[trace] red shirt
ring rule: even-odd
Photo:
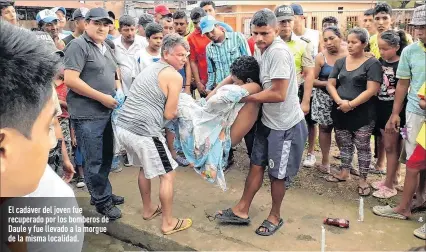
[[[247,41],[251,52],[251,55],[254,55],[255,45],[255,39],[252,35]]]
[[[56,90],[58,97],[59,100],[62,101],[66,102],[66,98],[68,90],[67,91],[67,86],[63,83],[56,87]],[[69,118],[70,115],[69,114],[66,107],[65,107],[61,105],[62,115],[61,113],[60,117],[65,118]]]
[[[189,44],[190,48],[190,59],[191,61],[195,61],[198,67],[199,74],[201,82],[205,85],[207,83],[208,79],[207,66],[206,51],[206,47],[211,41],[205,35],[201,34],[201,30],[200,29],[196,29],[188,36],[187,40]]]

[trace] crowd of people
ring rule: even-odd
[[[34,191],[45,169],[52,169],[67,182],[74,180],[77,187],[87,187],[97,211],[113,220],[121,217],[121,210],[116,206],[124,203],[124,198],[114,194],[108,177],[111,171],[121,172],[121,163],[140,167],[138,183],[143,205],[143,219],[150,220],[162,214],[161,231],[166,235],[187,229],[193,224],[190,218],[173,218],[172,211],[175,170],[178,166],[191,166],[208,181],[216,182],[224,188],[224,171],[234,164],[233,148],[244,139],[250,161],[250,169],[241,199],[235,206],[218,212],[216,217],[219,221],[240,224],[250,224],[249,209],[267,170],[271,183],[272,208],[266,219],[256,230],[257,235],[271,236],[284,224],[280,212],[285,193],[301,166],[314,167],[324,174],[326,182],[337,183],[348,181],[351,175],[360,177],[357,192],[361,195],[386,199],[395,196],[398,190],[404,191],[398,207],[377,206],[372,209],[376,215],[401,219],[409,218],[412,212],[426,206],[425,81],[426,5],[416,7],[410,24],[415,28],[415,37],[393,27],[391,7],[386,3],[377,3],[373,9],[365,11],[361,25],[344,32],[335,17],[324,17],[321,31],[306,28],[303,8],[300,4],[282,5],[273,10],[265,9],[257,11],[251,19],[251,35],[249,39],[225,23],[217,21],[214,1],[203,1],[187,15],[185,11],[172,12],[164,5],[155,6],[154,15],[143,14],[137,19],[125,14],[118,19],[118,29],[114,26],[115,14],[102,8],[78,8],[72,13],[71,26],[73,31],[66,31],[66,9],[62,7],[42,10],[36,15],[37,28],[30,32],[18,27],[13,2],[8,0],[0,0],[1,14],[0,56],[1,77],[7,87],[1,89],[1,127],[2,196],[24,196]],[[37,37],[40,48],[31,47],[31,62],[24,63],[21,52],[3,36],[3,29],[13,34],[18,45]],[[338,173],[330,170],[330,152],[333,128],[341,162]],[[37,166],[33,178],[14,184],[12,177],[23,170],[25,166]],[[160,205],[154,206],[151,199],[151,179],[160,177]],[[386,174],[384,180],[371,183],[367,180],[369,173]],[[314,150],[317,137],[321,151],[321,162],[317,165]],[[404,185],[400,188],[401,162],[407,166]],[[413,233],[421,239],[426,239],[424,225]],[[21,158],[25,150],[32,154],[30,164]],[[355,149],[358,157],[358,169],[352,166]],[[20,64],[33,68],[38,71],[20,71]],[[375,139],[374,159],[370,145],[372,135]]]

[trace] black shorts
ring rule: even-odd
[[[308,126],[317,124],[317,122],[316,121],[312,119],[311,113],[312,109],[312,97],[311,95],[310,103],[310,107],[309,111],[307,115],[305,115],[305,120]],[[301,103],[303,99],[304,91],[304,84],[301,84],[299,87],[298,94],[299,98],[299,102]]]
[[[375,127],[377,131],[384,130],[387,122],[389,119],[392,113],[393,105],[394,101],[377,101],[376,106],[376,125]],[[400,125],[402,128],[406,124],[405,105],[404,106],[400,114],[401,121]]]

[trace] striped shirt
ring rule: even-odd
[[[239,57],[245,55],[251,56],[251,54],[248,43],[243,34],[236,32],[225,32],[225,40],[221,43],[216,43],[212,42],[207,45],[206,52],[207,63],[208,77],[208,81],[206,87],[207,90],[213,90],[217,84],[221,82],[224,79],[229,76],[230,72],[230,67],[233,62]]]

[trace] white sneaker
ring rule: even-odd
[[[414,231],[414,235],[419,238],[423,240],[426,240],[426,224],[423,225],[423,226],[415,230]]]
[[[310,168],[314,167],[314,166],[316,162],[316,158],[314,154],[308,153],[304,161],[303,162],[303,166],[306,167]]]
[[[76,186],[77,188],[81,188],[85,187],[85,185],[84,178],[80,177],[78,177]]]

